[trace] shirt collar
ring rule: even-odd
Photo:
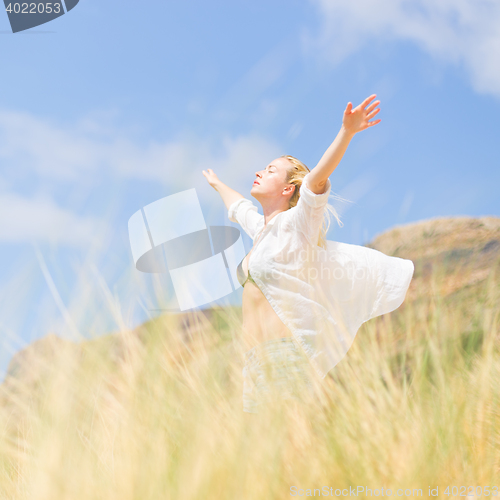
[[[265,227],[267,227],[273,225],[283,212],[280,212],[272,218],[267,224],[268,225],[264,226],[264,217],[261,218],[259,222],[260,227],[259,228],[256,235],[260,234],[264,228]]]

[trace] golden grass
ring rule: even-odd
[[[324,379],[322,396],[307,406],[280,403],[255,416],[242,412],[242,380],[243,352],[232,332],[240,332],[237,314],[220,311],[225,322],[221,328],[201,321],[187,334],[173,316],[152,321],[140,333],[123,330],[117,334],[123,348],[118,361],[110,356],[110,338],[81,342],[81,349],[63,348],[45,364],[45,375],[23,392],[22,381],[9,390],[10,401],[0,410],[0,498],[37,500],[228,499],[278,499],[300,496],[325,496],[325,487],[333,488],[331,496],[341,496],[360,487],[375,489],[407,490],[406,495],[428,497],[428,487],[439,487],[439,498],[449,498],[455,485],[455,497],[464,491],[460,486],[489,487],[491,493],[500,476],[500,380],[498,267],[487,279],[475,284],[474,293],[445,300],[437,284],[415,302],[406,301],[399,310],[363,324],[348,354]],[[371,497],[359,490],[358,498]]]

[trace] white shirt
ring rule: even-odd
[[[303,180],[297,205],[274,216],[264,229],[264,218],[250,199],[243,198],[238,200],[229,207],[228,214],[229,220],[238,223],[254,242],[258,239],[249,258],[248,268],[255,282],[277,314],[301,346],[318,375],[322,378],[343,358],[350,347],[361,324],[372,318],[395,310],[403,303],[414,271],[414,263],[410,260],[389,256],[377,250],[362,246],[327,240],[327,251],[317,245],[324,213],[332,185],[328,178],[325,193],[315,194],[307,186],[309,172]]]

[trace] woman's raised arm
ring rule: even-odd
[[[357,133],[379,123],[380,119],[370,122],[369,121],[381,110],[376,108],[381,101],[376,101],[366,108],[370,102],[377,96],[373,94],[352,110],[352,103],[349,102],[344,112],[342,126],[337,136],[322,157],[316,167],[311,170],[308,180],[311,191],[317,194],[323,193],[325,189],[327,179],[331,175],[338,165],[344,154],[353,136]]]
[[[236,191],[232,189],[221,181],[213,171],[211,168],[206,170],[202,170],[203,174],[209,183],[220,195],[227,209],[229,209],[232,204],[239,199],[244,198],[241,194]]]
[[[219,192],[228,210],[228,217],[230,221],[239,223],[242,228],[253,240],[258,230],[262,227],[264,216],[258,213],[258,208],[253,204],[251,200],[245,198],[238,192],[230,188],[219,180],[216,174],[210,169],[202,171],[211,186]]]

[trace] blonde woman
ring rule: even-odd
[[[329,177],[338,165],[354,135],[379,123],[381,119],[370,121],[380,110],[378,100],[371,103],[377,95],[371,95],[354,109],[349,101],[344,113],[340,131],[315,168],[310,170],[302,162],[290,155],[284,155],[274,160],[257,173],[250,193],[262,206],[263,215],[259,214],[256,205],[220,181],[212,169],[202,171],[210,185],[219,192],[228,210],[229,219],[240,224],[242,228],[253,240],[253,247],[237,267],[237,276],[243,287],[242,302],[243,324],[241,339],[245,348],[245,364],[243,368],[243,411],[257,414],[261,405],[277,397],[299,399],[303,393],[315,395],[318,384],[347,352],[361,324],[369,319],[398,308],[404,300],[414,270],[413,261],[389,256],[370,248],[326,240],[329,223],[329,210],[341,222],[334,209],[328,203],[331,187]]]

